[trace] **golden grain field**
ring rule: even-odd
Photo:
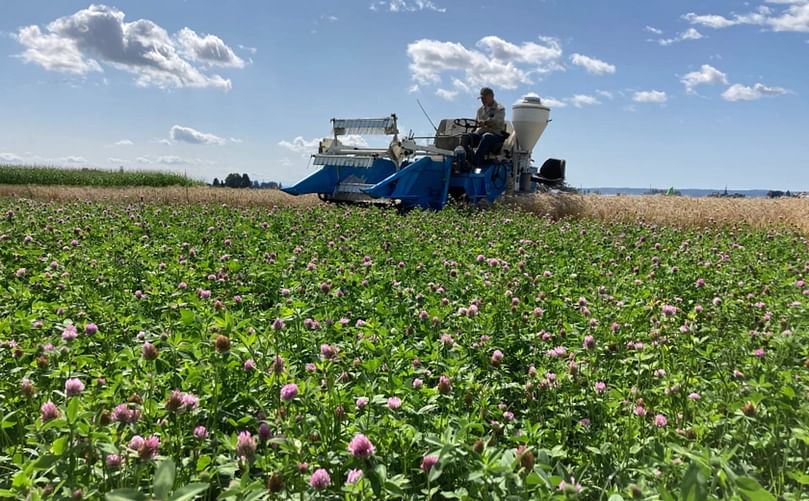
[[[555,218],[578,217],[596,218],[608,222],[630,223],[635,222],[680,226],[748,225],[755,227],[784,227],[793,228],[809,234],[809,198],[754,199],[750,198],[699,198],[655,195],[645,196],[617,196],[554,194],[536,194],[532,195],[508,197],[497,204],[517,207],[536,214]],[[246,190],[204,187],[164,187],[97,188],[62,186],[0,185],[0,196],[59,201],[91,200],[123,202],[166,203],[214,203],[240,207],[259,206],[278,206],[305,207],[323,203],[314,195],[294,197],[277,190]]]

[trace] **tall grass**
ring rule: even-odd
[[[795,229],[809,235],[809,198],[752,199],[672,197],[656,196],[627,196],[617,197],[594,195],[537,194],[522,196],[507,197],[495,206],[514,207],[526,212],[556,219],[574,218],[589,218],[611,223],[633,224],[638,222],[681,227],[747,226],[761,228],[785,227]],[[295,197],[278,190],[264,190],[199,187],[153,187],[109,188],[64,186],[0,185],[0,197],[18,197],[53,201],[90,200],[115,201],[123,203],[222,204],[239,207],[306,207],[324,204],[314,195]]]
[[[140,170],[105,170],[90,168],[66,168],[27,166],[9,166],[0,166],[0,184],[17,185],[59,185],[105,187],[128,187],[141,186],[156,187],[179,186],[191,186],[203,184],[179,174],[169,172]]]

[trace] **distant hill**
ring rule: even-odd
[[[579,191],[583,193],[598,193],[604,195],[642,195],[650,192],[649,188],[608,187],[607,187],[595,187],[591,188],[580,188]],[[724,193],[725,189],[685,189],[675,188],[675,190],[684,196],[697,197],[706,197],[715,193]],[[728,195],[739,194],[746,197],[755,198],[766,197],[769,190],[759,189],[753,190],[727,190]],[[664,187],[661,191],[666,192]]]

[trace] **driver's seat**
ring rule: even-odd
[[[461,137],[466,131],[465,127],[454,124],[454,119],[442,119],[437,129],[434,141],[434,147],[452,151],[461,144]],[[492,155],[499,155],[504,149],[510,151],[514,147],[508,140],[515,137],[513,124],[507,119],[505,133],[506,133],[505,148],[503,146],[492,152]]]
[[[435,147],[451,151],[461,144],[461,137],[466,132],[466,128],[454,124],[454,119],[449,118],[441,120],[437,129],[434,141],[434,145]]]

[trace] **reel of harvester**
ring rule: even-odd
[[[535,97],[526,97],[512,107],[514,120],[506,123],[506,139],[501,148],[491,152],[476,168],[469,169],[465,160],[466,152],[461,145],[462,136],[479,125],[473,118],[450,118],[441,120],[431,144],[418,144],[413,134],[400,139],[396,114],[381,118],[345,119],[332,119],[333,137],[322,140],[312,162],[321,168],[285,191],[291,195],[316,194],[324,201],[333,202],[393,204],[404,210],[415,208],[442,209],[450,198],[461,199],[473,204],[490,204],[505,193],[533,193],[539,185],[554,186],[563,183],[565,176],[565,160],[549,159],[538,169],[531,165],[531,152],[549,122],[550,109]],[[393,136],[387,148],[356,147],[341,143],[340,138],[348,134]]]

